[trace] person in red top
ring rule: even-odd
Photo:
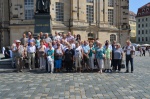
[[[44,41],[46,40],[43,40],[43,42],[47,49],[49,46],[47,45],[49,44]]]

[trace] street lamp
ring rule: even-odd
[[[120,25],[119,28],[119,42],[121,45],[121,33],[122,25]]]
[[[128,27],[128,33],[129,39],[130,41],[130,36],[131,28],[129,24]]]
[[[2,28],[2,22],[0,22],[0,53],[2,48],[2,42],[1,44],[2,38],[2,30],[3,26]]]

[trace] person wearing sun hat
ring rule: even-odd
[[[16,45],[13,51],[15,54],[15,61],[17,72],[22,72],[22,65],[24,52],[24,48],[21,44],[20,46],[21,41],[19,40],[14,41],[16,42]]]

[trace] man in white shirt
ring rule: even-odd
[[[30,70],[35,69],[35,58],[36,48],[34,44],[34,42],[30,42],[30,46],[28,46],[27,50],[29,62],[29,68]],[[31,62],[32,60],[32,64],[31,66]]]
[[[75,45],[74,40],[73,38],[69,43],[70,43],[72,49],[75,49]]]
[[[49,37],[48,33],[45,33],[45,39],[44,39],[47,44],[50,42],[52,42],[51,38]]]
[[[68,35],[66,39],[67,39],[67,42],[69,42],[73,40],[74,40],[74,38],[71,34],[71,32],[68,32]]]
[[[135,47],[131,45],[131,43],[128,39],[126,42],[127,46],[124,47],[124,51],[126,54],[126,73],[129,73],[129,69],[128,64],[129,66],[129,60],[131,64],[131,72],[132,74],[134,69],[133,68],[133,55],[135,52]]]
[[[4,55],[5,47],[3,47],[2,50],[3,55]]]
[[[57,30],[55,33],[54,40],[60,40],[61,39],[60,36],[59,37]]]
[[[24,52],[24,49],[22,45],[20,45],[21,41],[20,40],[16,40],[16,46],[13,47],[13,51],[15,54],[15,58],[14,56],[15,60],[15,64],[17,68],[17,72],[22,72],[22,65],[24,54],[23,56]]]

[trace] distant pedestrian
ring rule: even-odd
[[[142,56],[145,56],[145,51],[146,53],[145,48],[142,48],[142,53],[143,51]]]
[[[140,46],[139,50],[140,52],[140,56],[142,56],[142,48]]]
[[[150,57],[150,46],[148,49],[149,55]]]

